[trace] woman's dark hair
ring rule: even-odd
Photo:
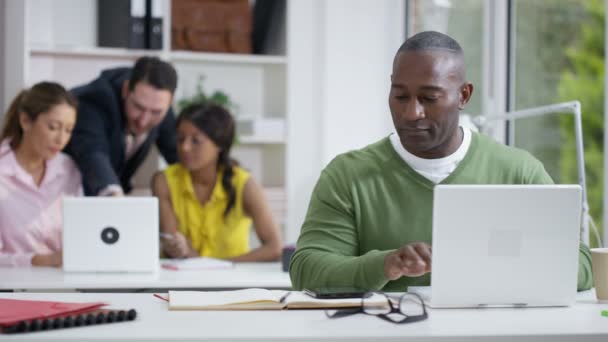
[[[224,189],[228,195],[228,203],[224,212],[224,217],[226,217],[230,210],[234,207],[236,199],[236,191],[232,184],[232,180],[234,173],[234,167],[238,163],[230,157],[230,152],[235,136],[235,122],[233,117],[228,110],[221,106],[213,104],[203,103],[196,103],[188,106],[182,110],[177,120],[177,126],[184,121],[190,122],[211,139],[220,149],[217,165],[218,170],[223,169],[223,174],[221,182]]]
[[[41,113],[47,112],[57,105],[66,104],[77,110],[77,100],[75,96],[69,92],[60,84],[53,82],[41,82],[36,84],[29,89],[23,90],[14,98],[8,110],[5,114],[5,121],[0,136],[0,140],[11,138],[11,147],[14,149],[18,147],[23,138],[23,131],[19,120],[20,113],[25,113],[33,123]]]

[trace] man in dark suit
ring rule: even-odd
[[[98,78],[85,85],[76,88],[72,90],[79,100],[77,122],[71,139],[65,151],[75,160],[82,174],[85,195],[111,195],[118,196],[128,193],[131,189],[130,180],[147,155],[154,142],[169,165],[177,161],[176,146],[175,118],[171,105],[177,82],[177,75],[175,70],[170,64],[155,57],[143,57],[137,60],[133,68],[117,68],[103,71]]]

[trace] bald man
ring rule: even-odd
[[[553,184],[552,180],[541,163],[527,152],[497,143],[492,139],[459,126],[459,115],[472,96],[474,87],[466,78],[463,50],[455,40],[442,33],[427,31],[415,35],[404,42],[397,52],[394,59],[389,98],[389,105],[396,133],[359,150],[337,156],[323,171],[313,192],[307,213],[290,267],[290,273],[294,289],[351,286],[370,290],[405,291],[408,286],[430,286],[433,187],[438,184]],[[592,283],[589,249],[581,244],[579,263],[578,290],[589,289]]]

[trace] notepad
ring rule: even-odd
[[[12,299],[0,299],[0,325],[8,325],[17,323],[23,320],[50,318],[67,314],[76,314],[97,309],[108,304],[99,302],[87,303],[72,303],[45,301],[22,300]]]
[[[107,304],[98,302],[88,303],[75,303],[9,299],[0,299],[0,333],[7,334],[22,333],[85,326],[120,322],[134,320],[137,314],[135,310],[117,310],[101,309]]]
[[[361,298],[337,299],[316,299],[298,291],[271,290],[256,288],[230,291],[170,291],[168,296],[169,310],[270,310],[293,309],[315,309],[361,307]],[[387,304],[383,299],[376,304],[381,305]],[[280,301],[284,298],[283,302]]]
[[[218,259],[206,257],[195,257],[197,258],[177,259],[166,259],[161,262],[161,266],[166,269],[173,270],[194,270],[217,269],[223,269],[232,268],[234,265],[234,263],[229,261]]]

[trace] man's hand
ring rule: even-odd
[[[176,232],[171,234],[165,233],[162,235],[163,239],[163,246],[164,250],[170,257],[175,258],[184,258],[192,256],[192,249],[188,240],[181,232]]]
[[[431,271],[431,262],[432,250],[431,245],[423,242],[418,242],[406,245],[387,255],[384,261],[384,272],[386,277],[391,280],[395,280],[403,276],[412,277],[417,277],[425,274]]]
[[[60,251],[55,253],[49,254],[42,254],[34,255],[31,261],[33,266],[39,266],[58,267],[62,266],[62,252]]]

